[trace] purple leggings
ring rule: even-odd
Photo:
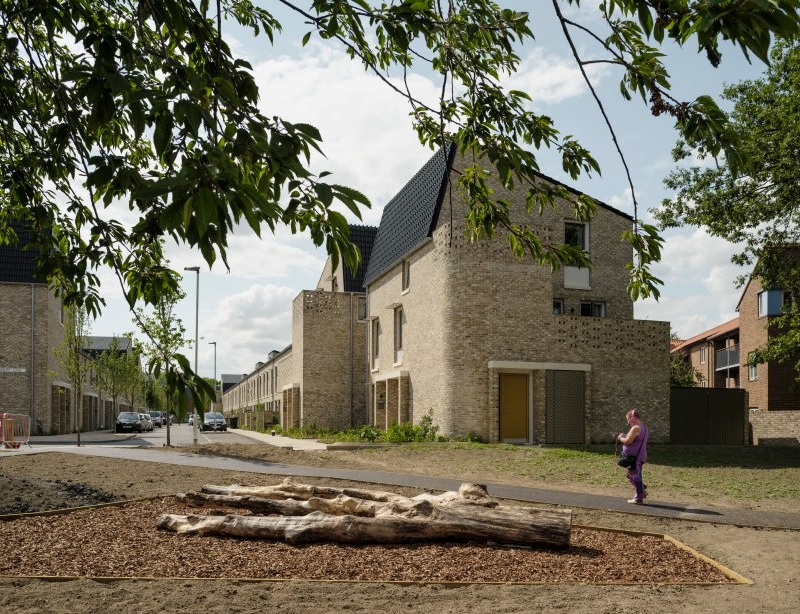
[[[643,483],[642,470],[643,463],[637,460],[635,467],[628,469],[627,474],[627,478],[635,490],[636,494],[635,498],[640,501],[645,498],[646,485]]]

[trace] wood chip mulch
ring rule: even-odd
[[[1,542],[4,554],[0,559],[0,576],[146,577],[288,579],[336,581],[385,581],[474,583],[479,582],[562,583],[734,583],[717,567],[660,538],[646,535],[638,536],[586,528],[573,528],[570,548],[563,550],[520,548],[474,543],[430,543],[392,546],[320,544],[296,546],[262,540],[203,536],[181,536],[155,529],[158,518],[165,513],[188,514],[235,513],[231,510],[188,508],[170,496],[164,499],[73,511],[62,515],[23,517],[0,523]]]

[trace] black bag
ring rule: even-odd
[[[628,469],[635,467],[637,460],[637,455],[623,453],[618,460],[617,464],[621,467]]]

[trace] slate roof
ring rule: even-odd
[[[368,264],[370,261],[376,236],[378,231],[378,227],[361,225],[350,225],[350,238],[353,243],[357,245],[361,253],[362,261],[354,275],[347,265],[343,266],[344,282],[344,292],[365,292],[364,279]]]
[[[84,340],[83,352],[95,358],[104,351],[108,351],[111,347],[113,336],[87,336]],[[121,336],[116,336],[117,342],[118,353],[126,353],[132,348],[132,343],[130,338]]]
[[[364,278],[364,285],[368,285],[393,266],[423,241],[432,235],[444,193],[448,171],[452,164],[455,148],[451,145],[436,152],[428,161],[385,207]]]
[[[12,221],[9,225],[13,228],[18,238],[18,243],[10,245],[0,245],[0,282],[25,283],[42,283],[35,279],[35,261],[39,253],[37,250],[28,250],[23,248],[30,242],[30,230],[26,228],[19,222]]]

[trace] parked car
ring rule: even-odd
[[[142,427],[143,431],[149,432],[154,430],[153,422],[151,416],[147,413],[140,413],[140,417],[142,422]]]
[[[227,431],[228,426],[223,414],[219,412],[206,412],[203,419],[202,430],[205,431],[212,430]]]
[[[138,412],[120,412],[117,417],[116,420],[115,432],[119,433],[127,431],[134,432],[142,432],[143,428],[141,416]]]
[[[159,427],[163,426],[162,412],[158,411],[150,411],[149,414],[152,420],[155,427]]]
[[[193,425],[194,423],[194,413],[192,413],[188,415],[188,423],[189,425]]]

